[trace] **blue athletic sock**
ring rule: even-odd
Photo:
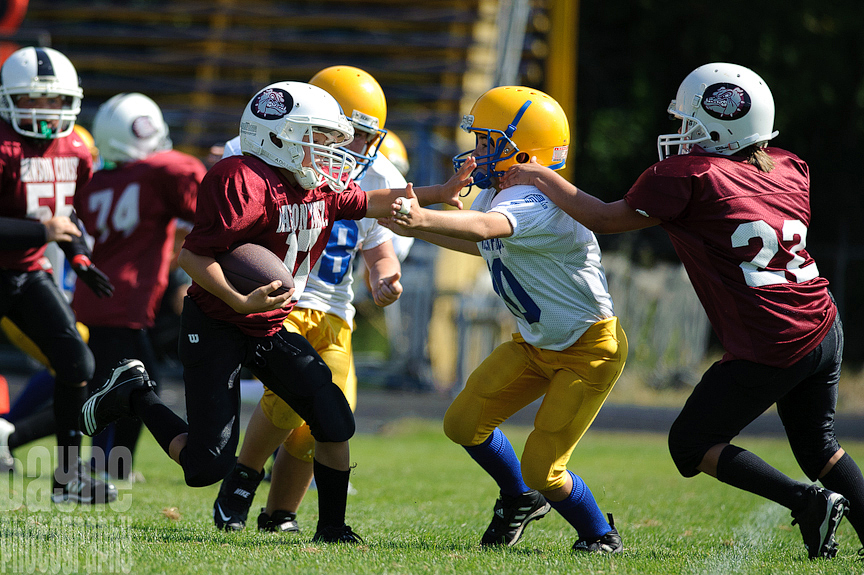
[[[569,523],[576,529],[580,539],[594,540],[610,532],[612,528],[597,505],[592,493],[583,480],[572,472],[568,470],[573,482],[573,487],[568,498],[561,501],[549,501],[552,507]]]
[[[517,496],[530,491],[523,481],[520,462],[511,444],[504,434],[496,427],[492,434],[481,444],[474,446],[465,446],[465,449],[472,458],[495,480],[503,494]]]

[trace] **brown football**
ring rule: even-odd
[[[217,256],[216,260],[222,268],[225,276],[228,280],[240,293],[247,294],[260,287],[276,280],[282,281],[282,286],[270,294],[275,296],[287,292],[294,287],[294,283],[292,274],[277,255],[261,245],[250,243],[236,245],[230,250]]]

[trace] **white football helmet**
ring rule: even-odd
[[[309,84],[297,82],[279,82],[270,85],[258,92],[247,105],[242,115],[240,125],[240,145],[243,153],[255,156],[273,166],[286,169],[293,173],[299,184],[306,189],[313,189],[327,183],[333,191],[342,192],[347,186],[348,177],[357,164],[347,151],[338,148],[353,140],[354,130],[335,99],[323,89]],[[311,166],[303,166],[305,149],[309,151]],[[320,138],[316,144],[315,135]]]
[[[31,138],[52,139],[63,137],[71,133],[80,110],[83,93],[76,70],[67,57],[58,51],[45,47],[28,47],[17,50],[7,58],[0,71],[0,117],[11,125],[18,133]],[[18,108],[17,103],[18,96],[63,98],[61,109],[45,108]]]
[[[750,69],[738,65],[726,63],[712,63],[701,66],[689,74],[680,85],[675,99],[669,105],[668,112],[683,122],[679,133],[658,136],[658,149],[660,161],[669,156],[671,147],[677,145],[679,154],[690,153],[692,144],[698,144],[708,152],[725,155],[730,155],[752,144],[767,141],[777,136],[778,132],[773,130],[775,108],[773,98],[769,88],[762,78]]]
[[[131,162],[141,160],[157,152],[171,149],[173,145],[169,137],[169,130],[158,105],[151,98],[139,93],[122,93],[114,96],[100,106],[94,118],[92,127],[94,139],[104,161],[114,163]]]

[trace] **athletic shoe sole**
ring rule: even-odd
[[[117,381],[125,376],[129,370],[138,367],[146,374],[146,371],[142,362],[138,360],[133,360],[120,367],[116,368],[110,379],[87,400],[82,408],[81,425],[81,431],[89,436],[94,436],[100,432],[112,422],[103,422],[103,425],[99,426],[97,420],[96,412],[100,401],[106,394],[119,388],[124,385],[140,380],[141,374],[137,372],[134,377],[128,377],[122,381]]]
[[[514,546],[520,541],[528,524],[533,521],[538,520],[542,518],[551,511],[551,505],[547,502],[544,506],[536,510],[527,516],[527,517],[516,531],[514,538],[506,546]]]
[[[826,511],[825,518],[819,528],[820,538],[820,547],[816,556],[821,557],[831,558],[835,556],[837,552],[837,545],[835,541],[835,537],[836,531],[842,519],[848,512],[848,501],[841,495],[837,493],[833,493],[827,497],[826,506]]]

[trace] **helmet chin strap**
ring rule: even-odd
[[[472,186],[476,186],[481,189],[485,189],[491,186],[491,170],[488,172],[484,172],[476,171],[472,174],[473,178]]]
[[[317,188],[321,183],[318,175],[313,168],[303,167],[301,166],[298,171],[292,171],[298,183],[305,189],[309,190]]]

